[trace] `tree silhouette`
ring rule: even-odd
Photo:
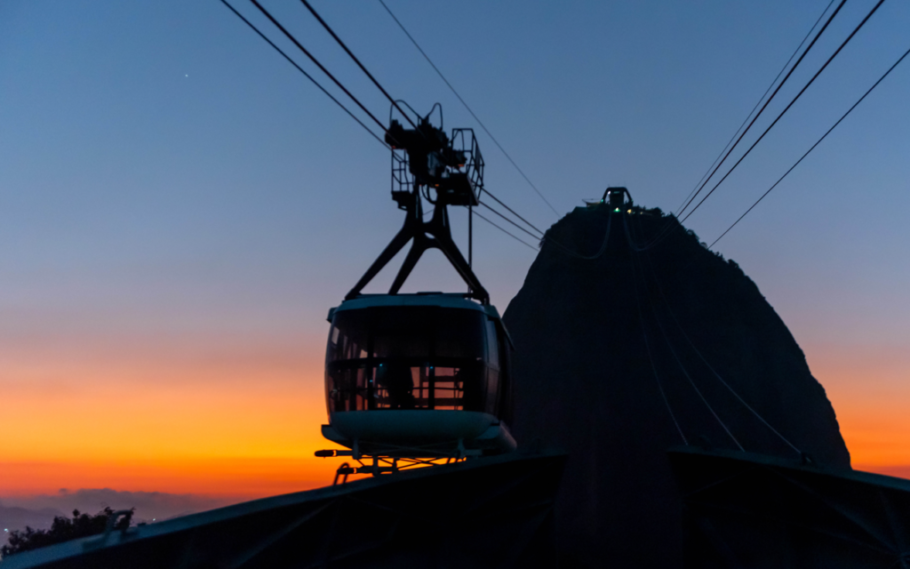
[[[10,532],[7,545],[0,547],[0,557],[5,558],[13,554],[31,550],[79,538],[100,534],[106,530],[109,522],[115,515],[115,511],[106,506],[102,511],[95,515],[84,514],[74,509],[72,519],[61,516],[55,516],[51,528],[47,530],[36,530],[28,526],[23,530],[17,530]],[[115,522],[113,529],[118,530],[126,530],[130,525],[134,508]]]

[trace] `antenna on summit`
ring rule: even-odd
[[[633,206],[633,202],[630,193],[626,187],[608,187],[604,193],[600,203],[605,203],[615,210],[613,212],[620,212]]]

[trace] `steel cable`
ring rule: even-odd
[[[736,141],[726,152],[723,157],[701,184],[698,189],[678,212],[677,217],[682,214],[698,196],[736,147],[755,122],[766,108],[825,31],[844,5],[847,0],[842,0],[793,66],[746,128],[739,136]],[[721,179],[695,207],[681,220],[680,226],[712,194],[776,124],[815,79],[827,66],[881,4],[884,0],[880,1],[853,32],[797,95],[753,144],[727,172]],[[647,250],[660,243],[673,228],[672,223],[669,223],[653,238],[644,246]]]
[[[679,207],[675,215],[680,215],[683,207],[706,179],[712,170],[733,142],[755,112],[781,76],[799,52],[802,47],[809,38],[824,16],[833,4],[835,0],[830,0],[828,4],[797,47],[769,85],[766,90],[734,133],[725,146],[699,180],[687,196]]]
[[[316,11],[307,0],[300,0],[304,5],[323,27],[334,39],[391,103],[418,132],[423,135],[417,126],[399,105],[397,100],[393,98],[371,73],[367,69],[334,31]],[[511,208],[493,195],[487,192],[492,198],[518,218],[543,236],[542,232],[518,214]],[[494,213],[536,239],[537,237],[486,204],[482,204]]]
[[[471,108],[416,41],[383,0],[378,0],[399,27],[445,83],[465,108],[471,115],[527,183],[546,204],[558,218],[559,213],[513,159],[474,112]]]
[[[523,240],[508,231],[492,221],[488,219],[478,212],[474,210],[473,214],[504,233],[509,236],[533,250],[537,252],[537,249]]]
[[[251,22],[225,0],[220,0],[223,4],[318,88],[362,127],[387,150],[393,150],[390,146],[376,134],[343,104]],[[343,85],[283,26],[256,0],[250,1],[290,40],[365,112],[387,135],[388,132],[384,125]],[[525,219],[487,190],[488,195],[529,226],[542,235],[544,233]],[[531,249],[536,250],[533,246],[514,235],[475,211],[480,218]],[[321,18],[304,2],[317,18],[354,59],[359,62]],[[529,232],[499,212],[484,204],[489,209],[507,221],[536,239],[540,238]],[[363,69],[371,79],[375,80],[366,69]],[[396,160],[401,161],[393,152],[392,157]],[[388,95],[378,83],[384,94]],[[396,103],[395,107],[401,110]]]
[[[481,196],[484,192],[488,195],[500,205],[502,206],[510,212],[527,225],[536,231],[542,236],[544,235],[544,232],[539,229],[528,221],[499,199],[493,194],[485,188],[481,190]]]
[[[375,139],[387,149],[391,150],[391,147],[371,130],[355,115],[253,24],[225,0],[220,1],[243,21],[258,35],[297,69],[370,134]],[[297,47],[388,135],[388,130],[372,113],[275,18],[256,0],[250,1]],[[364,72],[412,125],[415,125],[385,90],[306,0],[300,0]],[[535,239],[539,239],[546,234],[489,191],[483,190],[491,198],[540,235],[534,235],[486,203],[481,203],[498,216]],[[548,240],[569,254],[581,258],[586,258],[552,239]],[[497,225],[493,224],[508,235],[517,238]],[[486,132],[490,134],[481,122],[477,119]],[[393,159],[401,160],[392,152]],[[524,244],[534,249],[534,247],[519,239]],[[492,224],[486,217],[481,218]]]
[[[734,443],[741,451],[745,450],[727,426],[719,416],[696,385],[689,374],[672,345],[666,332],[657,315],[653,302],[649,302],[652,314],[665,341],[675,361],[690,385],[714,418]],[[632,242],[632,238],[625,215],[623,215],[623,224],[624,230],[630,243]],[[639,262],[638,269],[642,277],[642,284],[645,285],[646,281],[643,268]],[[640,253],[633,251],[632,256],[633,272],[634,274],[636,265],[635,260]]]
[[[841,0],[841,2],[828,18],[823,26],[804,51],[796,62],[765,103],[749,124],[749,125],[740,135],[737,140],[718,164],[699,189],[692,197],[683,208],[679,211],[677,215],[682,215],[685,211],[707,184],[728,157],[751,128],[780,90],[797,68],[818,40],[824,33],[827,28],[845,4],[847,0]],[[797,96],[791,102],[787,109],[794,103],[805,90],[824,69],[837,54],[846,42],[845,42],[826,63],[816,74]],[[768,129],[772,128],[777,121],[786,111],[785,109]],[[867,21],[864,19],[857,30]],[[735,164],[730,170],[731,172],[736,166]],[[884,1],[885,0],[880,0],[879,5]],[[877,9],[877,5],[873,11]],[[746,153],[747,155],[751,148]],[[850,35],[851,39],[853,34]],[[849,41],[849,37],[847,41]],[[727,175],[729,175],[728,171]]]
[[[686,341],[699,358],[723,386],[751,413],[766,427],[775,435],[799,455],[804,453],[769,423],[766,419],[747,403],[724,379],[707,360],[701,352],[695,345],[681,324],[673,311],[664,291],[650,257],[644,255],[645,260],[648,265],[658,291],[662,298],[669,314]]]
[[[635,267],[633,257],[634,253],[630,253],[630,259],[631,267],[633,272],[632,287],[636,302],[637,311],[648,358],[656,382],[664,404],[678,433],[682,439],[684,444],[688,446],[689,444],[674,413],[661,383],[651,351],[650,343],[648,337],[645,327],[641,304],[638,293],[636,280],[634,276]],[[627,232],[627,238],[630,238]]]
[[[378,125],[388,135],[388,129],[329,71],[283,26],[256,0],[250,0],[267,18],[325,74]]]
[[[856,108],[910,53],[910,50],[908,50],[846,111],[833,126],[827,130],[777,181],[766,191],[729,227],[717,238],[713,241],[709,247],[712,247],[731,230],[749,213],[785,178]]]
[[[595,255],[586,256],[571,250],[571,249],[547,236],[544,237],[543,241],[553,244],[570,256],[584,260],[594,260],[602,256],[606,252],[611,230],[613,216],[612,212],[608,219],[607,227],[605,233],[601,246]]]
[[[374,138],[387,149],[391,151],[391,147],[375,133],[307,72],[280,48],[266,36],[252,23],[225,0],[219,0],[283,57],[346,113]]]
[[[420,132],[417,126],[401,108],[398,104],[397,100],[392,97],[366,68],[333,30],[314,9],[307,0],[300,0],[304,5],[319,22],[323,27],[336,41],[358,66],[391,103],[404,117],[410,124],[414,128]]]
[[[720,180],[681,221],[683,222],[695,212],[714,192],[761,141],[765,136],[777,123],[797,101],[808,88],[836,57],[865,24],[884,2],[886,0],[879,0],[872,9],[861,22],[841,44],[838,48],[828,59],[824,64],[813,76],[780,114],[774,120],[759,137]]]
[[[490,206],[485,202],[478,202],[481,206],[485,207],[493,213],[514,226],[521,231],[525,233],[535,239],[541,239],[536,235],[522,227],[512,220],[507,217],[503,214]]]

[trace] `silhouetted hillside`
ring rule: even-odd
[[[664,450],[684,442],[733,449],[739,448],[720,421],[746,450],[800,460],[800,455],[753,414],[718,379],[711,368],[769,424],[817,463],[849,469],[850,459],[831,406],[821,385],[812,377],[801,349],[777,314],[738,265],[709,251],[673,218],[637,209],[631,214],[612,213],[609,207],[578,208],[551,228],[523,286],[503,316],[514,341],[515,409],[513,432],[522,446],[541,441],[545,447],[568,450],[570,457],[557,510],[558,537],[571,566],[681,566],[682,537],[677,494]],[[668,227],[673,229],[655,247],[636,253],[629,240],[641,248]],[[677,428],[664,400],[676,415]],[[716,420],[701,396],[718,415]]]

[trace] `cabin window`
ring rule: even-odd
[[[487,355],[488,366],[489,365],[498,369],[500,368],[500,359],[498,343],[498,336],[495,321],[488,318],[486,321],[486,333]]]
[[[427,409],[484,411],[495,413],[497,406],[499,356],[494,324],[481,311],[436,307],[375,307],[370,309],[342,311],[335,314],[327,351],[326,376],[329,412],[343,411],[395,409]]]

